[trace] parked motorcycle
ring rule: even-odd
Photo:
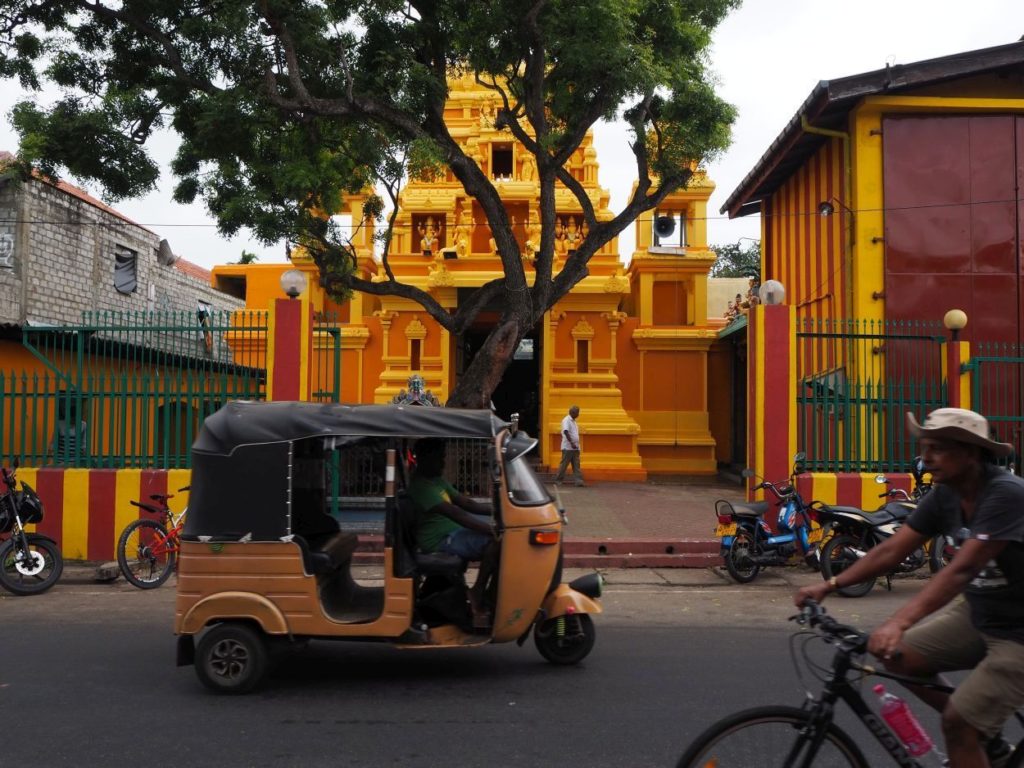
[[[794,466],[788,482],[774,483],[762,480],[752,490],[767,490],[775,499],[743,504],[735,504],[727,500],[716,501],[717,525],[715,535],[721,539],[721,552],[728,574],[739,583],[749,583],[755,579],[762,567],[790,564],[795,556],[802,556],[808,565],[817,570],[817,543],[821,540],[822,530],[816,521],[814,511],[802,498],[795,486],[795,478],[806,455],[798,452],[793,458]],[[777,525],[779,533],[774,533],[764,518],[774,505],[778,507]],[[745,468],[743,477],[756,477],[752,471]]]
[[[826,580],[839,574],[865,555],[867,551],[893,535],[916,507],[919,500],[929,491],[931,484],[924,481],[924,465],[920,457],[916,457],[912,466],[914,485],[910,493],[900,488],[888,488],[879,497],[886,500],[878,510],[871,512],[854,507],[821,505],[818,510],[819,519],[830,536],[821,551],[821,573]],[[891,590],[891,577],[896,573],[910,573],[928,564],[932,572],[941,569],[952,555],[952,546],[945,536],[937,536],[932,541],[909,554],[894,571],[886,575],[886,587]],[[846,597],[860,597],[869,593],[878,579],[874,578],[841,587],[837,591]],[[880,474],[875,479],[876,483],[888,485],[888,477]]]
[[[30,595],[42,593],[52,587],[58,581],[63,569],[63,558],[55,541],[47,536],[25,530],[26,525],[40,522],[43,518],[43,506],[37,494],[27,483],[21,481],[21,490],[17,490],[16,470],[17,464],[16,460],[10,468],[0,467],[0,536],[10,536],[0,546],[0,586],[17,595]]]

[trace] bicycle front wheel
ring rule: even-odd
[[[155,520],[139,519],[128,525],[120,536],[117,549],[117,556],[120,569],[126,580],[137,588],[148,589],[159,587],[168,579],[174,567],[176,559],[176,546],[169,540],[166,528]]]
[[[810,724],[811,715],[809,711],[787,706],[767,706],[742,711],[720,720],[705,731],[691,744],[678,763],[678,768],[747,768],[752,765],[767,768],[798,768],[812,765],[816,768],[868,768],[868,762],[851,737],[830,721],[816,753],[812,752],[814,737]]]

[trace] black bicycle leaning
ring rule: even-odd
[[[854,627],[834,621],[819,604],[809,601],[800,613],[790,619],[810,629],[797,632],[793,638],[820,639],[835,647],[830,669],[821,667],[809,658],[806,641],[801,647],[807,669],[825,673],[818,679],[825,685],[817,697],[809,692],[804,707],[765,706],[745,710],[723,718],[698,736],[678,762],[678,768],[746,768],[753,766],[768,768],[831,768],[839,766],[871,768],[855,739],[834,722],[837,701],[843,701],[879,742],[897,765],[920,768],[922,763],[910,755],[876,710],[862,697],[858,684],[863,677],[875,676],[950,692],[951,687],[892,674],[863,663],[869,636]],[[1019,768],[1024,760],[1024,743],[1022,739],[1007,767]],[[1017,712],[1017,720],[1024,726],[1024,716]],[[933,739],[938,746],[942,740]]]

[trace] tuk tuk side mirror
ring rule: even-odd
[[[568,520],[558,486],[554,486],[553,491],[556,508],[563,524],[568,525]]]
[[[883,474],[877,474],[874,479],[876,484],[880,484],[887,485],[889,481],[887,476]]]
[[[755,476],[754,470],[746,466],[741,472],[741,476],[744,478],[750,478]]]
[[[793,464],[799,464],[804,462],[806,458],[805,452],[799,452],[793,455]]]

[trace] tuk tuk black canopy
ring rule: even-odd
[[[488,410],[478,410],[396,405],[354,405],[284,402],[232,401],[206,419],[192,448],[193,460],[189,513],[183,534],[187,539],[201,536],[234,539],[249,535],[255,540],[273,540],[292,533],[293,502],[292,450],[294,442],[319,437],[331,439],[336,447],[370,438],[400,438],[491,439],[509,425]]]
[[[193,446],[193,452],[229,455],[239,446],[277,442],[285,442],[319,436],[351,437],[356,440],[373,436],[386,437],[492,438],[509,425],[489,410],[479,410],[396,405],[352,405],[299,402],[275,402],[233,401],[206,419]]]

